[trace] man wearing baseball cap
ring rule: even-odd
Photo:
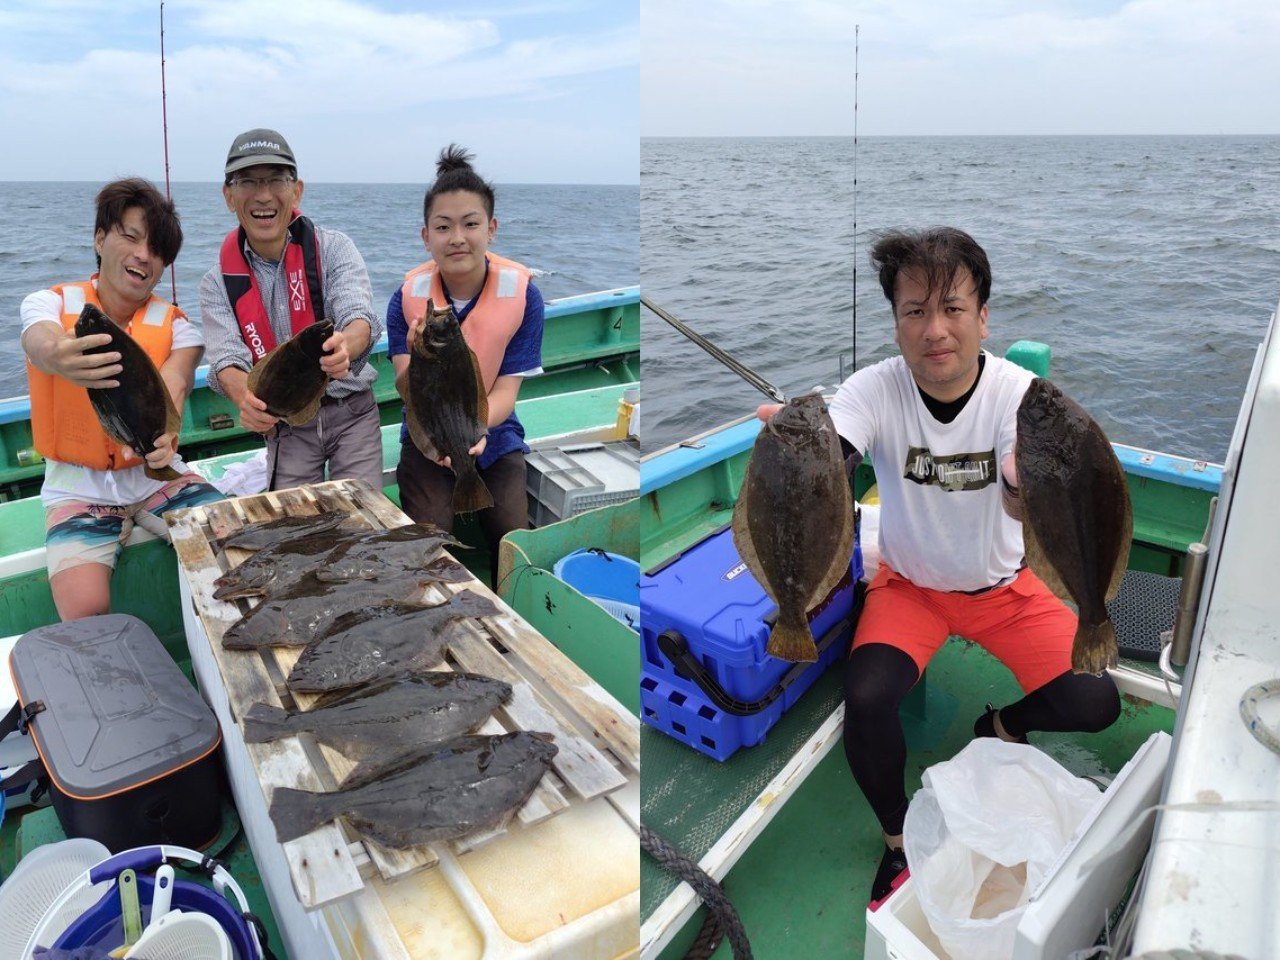
[[[366,359],[381,330],[364,261],[346,234],[315,226],[299,209],[304,188],[291,147],[277,131],[258,127],[235,137],[226,158],[223,196],[240,223],[223,241],[217,264],[202,278],[199,295],[212,388],[237,404],[242,427],[266,435],[270,490],[323,481],[327,463],[330,479],[365,479],[376,490],[382,489],[382,458],[377,405],[370,386],[378,374]],[[248,370],[267,353],[314,322],[332,320],[336,331],[325,343],[320,365],[330,379],[319,413],[307,424],[293,427],[267,413],[265,404],[247,388]]]

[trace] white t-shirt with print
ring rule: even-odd
[[[45,460],[45,477],[41,492],[42,501],[46,507],[70,500],[118,506],[129,505],[145,501],[164,485],[163,481],[154,480],[146,476],[144,465],[113,471],[102,471],[50,459]],[[51,321],[61,326],[62,298],[56,291],[45,289],[28,295],[21,304],[22,332],[38,322]],[[201,330],[184,317],[176,317],[173,324],[172,349],[205,346]],[[179,473],[187,473],[188,469],[179,456],[175,456],[170,466]]]
[[[1003,512],[999,464],[1011,450],[1016,436],[1016,410],[1034,374],[1010,362],[985,352],[984,366],[975,391],[952,423],[939,423],[927,409],[904,358],[896,356],[856,372],[839,389],[829,409],[838,432],[874,465],[881,505],[879,543],[883,561],[916,585],[943,591],[974,591],[1012,579],[1022,563],[1024,552],[1021,525]]]

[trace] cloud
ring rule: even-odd
[[[622,15],[577,17],[573,8],[554,18],[527,5],[486,16],[397,11],[359,0],[217,0],[194,0],[166,8],[166,73],[171,137],[178,157],[193,146],[202,158],[198,180],[216,175],[216,164],[208,162],[239,129],[259,125],[279,127],[302,154],[304,142],[339,142],[346,153],[346,178],[379,177],[381,141],[404,150],[412,135],[434,142],[473,113],[499,126],[524,104],[541,104],[584,120],[580,103],[599,75],[636,71],[639,60],[637,28]],[[123,0],[113,21],[117,32],[86,30],[87,22],[96,20],[81,3],[61,0],[40,28],[32,4],[10,5],[0,21],[6,39],[0,39],[0,122],[6,130],[42,130],[54,122],[74,128],[81,143],[112,142],[114,157],[136,145],[139,155],[149,155],[160,104],[155,5]],[[0,161],[0,176],[60,176],[73,165],[65,157],[23,168],[21,160]],[[621,102],[613,122],[627,124],[627,104]]]
[[[1269,0],[1227,0],[1209,5],[1198,0],[1053,0],[1033,5],[1009,0],[838,3],[825,0],[706,0],[693,7],[678,0],[644,0],[641,127],[645,135],[847,134],[852,131],[854,27],[860,25],[861,132],[875,134],[1280,132],[1280,74],[1273,51],[1280,46],[1280,7]]]

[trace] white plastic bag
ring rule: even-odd
[[[1074,776],[1035,747],[979,737],[949,761],[937,764],[924,771],[922,788],[911,800],[904,827],[904,843],[913,883],[927,921],[952,960],[1007,960],[1012,956],[1016,930],[1028,900],[1077,827],[1102,796],[1095,786]]]

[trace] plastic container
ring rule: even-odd
[[[116,880],[124,869],[137,870],[137,890],[144,925],[149,923],[156,881],[149,871],[165,862],[180,861],[200,865],[205,858],[196,851],[180,847],[152,846],[125,851],[95,865],[81,874],[62,894],[59,901],[81,896],[85,886],[107,884],[105,893],[54,939],[47,916],[34,930],[27,942],[28,953],[38,945],[70,949],[85,947],[114,947],[123,943],[123,922]],[[214,889],[188,881],[173,882],[169,909],[206,914],[218,924],[231,943],[233,960],[259,960],[264,955],[256,933],[246,918],[248,906],[241,889],[223,866],[212,867]],[[62,909],[56,901],[52,909]]]
[[[0,957],[19,957],[31,935],[63,892],[87,870],[108,856],[109,852],[103,844],[85,837],[42,845],[20,860],[10,877],[0,888],[0,952]],[[54,936],[60,933],[85,910],[97,902],[105,886],[86,886],[66,902],[60,911],[45,920],[46,928]]]
[[[770,622],[777,608],[741,561],[727,527],[640,580],[642,654],[641,688],[642,720],[707,755],[722,761],[742,747],[756,745],[829,665],[848,651],[855,605],[855,585],[863,573],[857,536],[849,573],[809,615],[810,626],[819,645],[819,659],[813,664],[795,664],[766,654]],[[675,654],[682,646],[696,666],[681,666]]]
[[[1146,814],[1158,800],[1171,745],[1169,735],[1159,731],[1149,737],[1100,798],[1092,814],[1084,820],[1039,887],[1033,893],[1018,925],[1012,960],[1048,960],[1072,955],[1093,945],[1105,919],[1124,894],[1129,881],[1145,857],[1154,819]],[[929,927],[910,876],[878,909],[866,913],[865,960],[951,960]]]
[[[638,632],[640,619],[639,596],[640,565],[629,557],[595,548],[580,548],[555,563],[553,570],[555,576],[601,606],[616,619]]]
[[[610,442],[533,451],[526,456],[526,481],[531,516],[535,527],[547,525],[596,508],[628,500],[639,494],[639,452],[632,443]]]
[[[151,923],[125,955],[125,960],[134,958],[150,960],[232,960],[231,944],[222,928],[207,914],[173,911]]]

